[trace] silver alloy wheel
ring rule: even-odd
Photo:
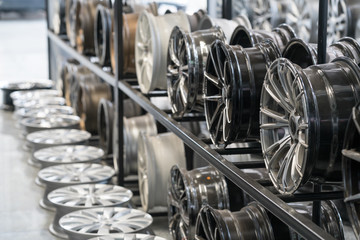
[[[252,21],[253,27],[254,29],[270,31],[277,24],[273,24],[272,18],[276,18],[279,13],[279,8],[278,10],[276,1],[272,0],[257,0],[253,1],[250,1],[249,3],[251,11]]]
[[[347,36],[348,29],[348,11],[347,7],[346,2],[345,0],[331,0],[329,1],[328,12],[328,19],[327,24],[328,22],[327,29],[328,34],[327,36],[327,40],[329,44],[333,43],[338,40],[342,37]]]
[[[343,147],[342,154],[342,171],[344,186],[344,199],[347,210],[348,215],[353,229],[358,239],[360,235],[360,213],[359,209],[360,189],[358,184],[359,180],[360,155],[358,146],[360,141],[360,105],[358,104],[352,109],[352,113],[349,119],[346,131],[345,140]]]
[[[332,63],[313,66],[303,69],[284,58],[277,59],[270,67],[264,81],[261,97],[260,118],[260,135],[263,154],[270,178],[277,190],[281,193],[293,193],[312,176],[321,177],[330,181],[336,181],[341,177],[340,156],[340,148],[344,140],[345,123],[351,111],[351,107],[360,99],[360,71],[357,65],[349,58],[343,57],[335,59]],[[330,133],[320,136],[320,132]],[[347,96],[346,100],[342,98],[343,94]]]
[[[159,206],[167,207],[167,182],[170,176],[170,170],[173,165],[178,164],[180,167],[185,168],[186,164],[184,144],[175,134],[169,132],[152,136],[141,134],[138,140],[138,170],[139,190],[142,207],[146,211],[148,211],[154,207]]]
[[[35,151],[32,156],[35,162],[39,162],[41,164],[41,168],[43,168],[55,165],[64,164],[80,163],[100,161],[104,155],[104,151],[101,149],[96,147],[83,145],[66,145],[64,146],[58,146],[45,148]]]
[[[59,221],[61,217],[73,211],[92,208],[105,207],[111,207],[128,206],[133,194],[130,190],[119,186],[103,184],[84,184],[80,185],[69,186],[53,190],[48,195],[48,199],[56,209],[56,213],[53,222],[49,227],[50,232],[56,236],[63,238],[68,238],[59,224]]]
[[[201,112],[203,111],[202,90],[203,80],[206,61],[208,54],[208,46],[215,40],[225,41],[225,37],[223,32],[220,27],[215,27],[205,30],[201,30],[190,33],[185,32],[178,27],[174,27],[170,37],[167,62],[168,66],[167,68],[168,94],[171,104],[172,112],[177,116],[183,116],[186,112],[190,112],[192,110]]]
[[[93,237],[107,235],[105,236],[110,236],[114,234],[125,233],[131,233],[138,232],[147,228],[150,226],[153,220],[150,215],[140,210],[118,207],[109,207],[107,208],[98,208],[75,211],[68,214],[62,217],[59,222],[60,226],[64,229],[69,238],[75,240],[84,240]]]
[[[265,209],[259,204],[254,201],[237,212],[231,212],[228,210],[218,210],[208,206],[203,207],[198,215],[196,223],[196,232],[195,239],[200,240],[221,240],[242,239],[246,240],[248,239],[263,240],[261,239],[271,240],[275,240],[273,228],[277,226],[272,226],[268,215]]]
[[[52,130],[44,130],[28,134],[26,140],[31,150],[34,151],[44,148],[49,147],[61,145],[70,145],[83,144],[87,142],[90,138],[91,134],[85,131],[74,129],[56,129]]]
[[[51,211],[53,208],[52,204],[49,201],[47,197],[50,192],[57,188],[73,185],[81,184],[106,183],[114,176],[115,172],[111,167],[105,166],[100,164],[90,163],[77,163],[73,164],[64,164],[52,166],[43,169],[39,171],[38,176],[40,182],[46,185],[44,196],[40,202],[40,206]]]
[[[114,234],[111,236],[105,236],[88,239],[91,240],[166,240],[166,239],[161,237],[144,234]]]
[[[80,127],[80,119],[78,116],[70,115],[51,115],[45,118],[25,118],[21,120],[20,124],[23,129],[25,134],[43,130],[56,129],[79,129]]]
[[[45,118],[51,115],[74,115],[74,109],[68,106],[49,106],[43,107],[40,105],[33,108],[22,108],[14,112],[15,118],[20,120],[24,118],[30,118],[28,117],[35,118]]]
[[[138,171],[138,165],[137,161],[138,155],[138,141],[141,132],[147,135],[157,135],[157,128],[156,123],[154,118],[151,114],[147,114],[142,116],[129,118],[124,118],[123,122],[124,128],[124,165],[123,167],[125,175],[136,174]],[[114,161],[114,166],[117,171],[119,168],[116,161]]]
[[[169,229],[174,239],[194,239],[195,235],[195,225],[197,216],[201,208],[205,203],[217,209],[228,209],[230,206],[227,184],[223,175],[211,166],[199,168],[188,171],[176,165],[172,167],[171,172],[170,183],[168,193],[168,205]]]
[[[139,17],[139,18],[136,30],[135,50],[136,72],[141,91],[144,93],[154,90],[155,88],[166,89],[166,71],[167,63],[166,63],[169,39],[172,28],[176,25],[186,31],[190,31],[190,25],[186,14],[180,11],[172,14],[167,14],[163,16],[155,16],[144,10]]]
[[[41,106],[46,107],[44,106],[55,105],[61,106],[65,105],[65,99],[61,97],[45,97],[41,98],[28,100],[24,99],[19,99],[13,102],[16,110],[22,108],[33,108],[40,105]]]
[[[13,101],[18,100],[31,100],[36,98],[51,97],[59,97],[61,96],[61,92],[57,90],[49,89],[40,89],[38,90],[32,90],[20,91],[16,91],[11,93],[10,96],[13,100]]]
[[[231,46],[216,40],[210,47],[209,57],[207,60],[203,90],[204,92],[204,104],[207,127],[210,133],[210,137],[213,143],[220,147],[225,147],[230,143],[248,139],[259,139],[258,115],[261,87],[267,70],[270,65],[276,58],[280,57],[280,51],[272,40],[268,39],[252,48],[243,48],[240,46]],[[251,66],[256,66],[256,72],[254,67]]]

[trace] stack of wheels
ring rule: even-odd
[[[52,81],[50,80],[35,80],[33,81],[13,82],[6,82],[0,85],[0,89],[2,90],[3,94],[3,107],[4,109],[13,110],[14,108],[14,104],[12,99],[10,96],[10,94],[16,91],[23,91],[41,89],[49,89],[53,87],[54,85]]]
[[[147,114],[145,115],[136,117],[128,118],[123,118],[124,148],[124,165],[123,167],[125,176],[132,174],[138,174],[138,141],[140,133],[152,136],[157,134],[157,128],[155,120],[151,114]],[[119,167],[116,161],[114,161],[115,170],[119,171]]]
[[[69,213],[74,211],[102,207],[125,207],[129,206],[133,193],[128,189],[118,186],[103,184],[80,184],[82,185],[69,186],[56,189],[48,194],[47,198],[56,209],[56,213],[53,222],[49,227],[49,231],[56,236],[62,238],[68,238],[64,231],[60,226],[59,223],[60,218]]]
[[[53,130],[44,130],[31,133],[26,136],[27,143],[25,146],[25,150],[33,152],[43,148],[56,146],[61,145],[79,145],[86,144],[90,138],[91,134],[85,131],[74,129],[55,129]]]
[[[215,27],[205,30],[201,30],[190,33],[184,31],[178,27],[174,27],[170,36],[167,60],[167,70],[168,94],[174,116],[183,116],[184,114],[192,111],[203,112],[203,107],[202,90],[205,65],[208,54],[208,49],[206,46],[210,45],[213,41],[217,40],[225,41],[225,36],[220,27]]]
[[[138,25],[136,29],[135,46],[136,73],[140,88],[143,93],[148,93],[156,88],[163,89],[167,88],[166,76],[167,64],[167,56],[169,40],[171,32],[174,26],[177,25],[185,31],[190,31],[190,25],[186,14],[180,11],[176,13],[168,14],[161,16],[155,16],[150,13],[144,11],[139,15]]]
[[[280,50],[271,39],[267,39],[251,48],[244,48],[238,45],[230,46],[220,41],[216,41],[212,44],[206,66],[204,85],[204,104],[206,121],[212,142],[220,147],[224,147],[230,143],[248,139],[259,139],[259,111],[261,87],[268,68],[273,61],[280,57]]]
[[[167,240],[164,238],[160,237],[151,235],[143,234],[116,234],[116,236],[107,236],[95,237],[88,240],[129,240],[127,239],[136,240]]]
[[[237,212],[231,212],[228,210],[218,210],[208,206],[203,207],[198,215],[196,223],[196,234],[195,239],[203,240],[207,239],[220,240],[228,240],[235,239],[254,240],[267,239],[271,240],[280,239],[303,239],[300,235],[288,227],[284,223],[280,221],[270,213],[265,210],[259,203],[252,202]],[[335,205],[330,201],[321,201],[321,227],[328,233],[336,239],[344,240],[343,226],[342,221]],[[309,211],[309,204],[298,204],[292,206],[298,211],[306,217],[311,219],[311,214]]]
[[[40,183],[44,185],[45,189],[43,197],[40,201],[40,206],[48,210],[53,211],[54,207],[48,198],[48,194],[52,191],[58,188],[75,185],[84,184],[106,183],[109,182],[116,172],[110,167],[95,163],[75,163],[73,164],[63,164],[51,166],[43,169],[39,171],[38,176]]]
[[[60,218],[59,224],[66,234],[68,235],[69,239],[78,240],[84,240],[95,237],[107,236],[108,237],[117,236],[118,234],[137,233],[147,233],[150,226],[153,220],[150,215],[140,210],[121,207],[107,207],[103,208],[99,207],[71,212]]]
[[[186,239],[194,239],[195,235],[195,225],[197,216],[202,206],[207,204],[217,209],[228,209],[230,206],[227,184],[223,175],[214,168],[210,166],[187,171],[183,168],[174,165],[171,169],[170,183],[168,193],[169,230],[175,240]]]
[[[96,135],[98,132],[98,106],[101,99],[112,100],[112,92],[110,86],[106,83],[102,82],[95,78],[84,79],[84,80],[80,82],[77,94],[77,100],[76,109],[77,115],[81,117],[83,126],[83,128],[91,133]]]
[[[360,235],[360,224],[359,197],[360,193],[359,184],[358,185],[359,179],[360,155],[358,146],[360,142],[360,104],[358,104],[352,109],[352,113],[349,119],[346,131],[344,144],[342,152],[342,172],[345,191],[344,190],[345,203],[350,221],[353,229],[358,239]]]
[[[317,44],[307,43],[300,39],[292,39],[286,46],[283,51],[282,56],[287,59],[303,68],[309,67],[309,66],[318,64],[317,63],[318,56],[317,51]],[[345,56],[350,58],[358,64],[360,63],[360,44],[354,39],[349,37],[345,37],[330,45],[326,50],[326,62],[330,62],[338,57]]]
[[[64,164],[83,163],[99,163],[103,157],[104,153],[102,149],[96,147],[83,145],[65,145],[63,146],[57,146],[40,149],[32,153],[31,160],[34,163],[42,169],[48,167],[56,165]],[[40,186],[44,187],[44,185],[40,182],[38,176],[35,181],[35,183]]]
[[[209,16],[204,16],[206,17],[203,17],[199,24],[199,29],[203,30],[205,29],[209,29],[216,26],[220,27],[223,31],[227,41],[229,41],[234,30],[238,25],[240,25],[251,29],[252,27],[250,22],[247,17],[243,16],[236,17],[231,20],[223,19],[219,19],[213,18]]]
[[[265,78],[261,94],[260,117],[260,135],[263,154],[266,166],[271,180],[278,191],[285,194],[293,193],[300,187],[307,182],[310,177],[319,177],[328,181],[341,181],[341,150],[344,140],[344,135],[347,121],[351,113],[352,108],[360,98],[360,69],[352,59],[345,57],[340,57],[329,63],[308,67],[304,69],[284,58],[279,58],[271,65]]]
[[[138,170],[139,190],[142,207],[146,212],[157,207],[167,207],[167,182],[170,176],[170,170],[175,163],[182,168],[186,168],[186,162],[184,146],[182,141],[173,133],[165,133],[151,136],[141,133],[138,140]]]
[[[113,146],[114,112],[115,114],[114,104],[110,101],[105,99],[101,99],[98,106],[98,111],[97,115],[98,119],[97,124],[98,122],[99,145],[105,151],[105,156],[110,156],[113,152]],[[123,102],[123,113],[126,118],[129,118],[141,115],[142,111],[140,106],[130,99],[125,99]]]

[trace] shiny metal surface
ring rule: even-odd
[[[105,236],[88,239],[91,240],[166,240],[165,238],[161,238],[161,237],[144,234],[113,234],[113,236]]]
[[[14,114],[16,118],[16,119],[20,120],[24,118],[44,118],[48,117],[52,115],[73,115],[74,113],[74,109],[68,106],[48,106],[44,107],[40,105],[38,107],[34,108],[19,108],[21,109],[15,111]]]
[[[86,79],[80,82],[79,89],[78,87],[76,110],[77,114],[81,117],[83,128],[89,132],[96,135],[98,132],[98,106],[101,99],[105,99],[110,100],[112,99],[112,90],[108,84],[97,80],[96,78],[90,77],[90,79]]]
[[[157,128],[155,120],[151,114],[147,114],[145,115],[136,117],[128,118],[124,118],[123,123],[124,129],[123,127],[124,135],[124,171],[125,175],[134,174],[138,173],[138,161],[137,163],[138,155],[138,141],[141,132],[147,135],[157,135]],[[115,169],[118,169],[117,162],[114,162]]]
[[[187,15],[191,30],[190,32],[192,32],[197,31],[202,29],[198,28],[200,27],[200,23],[202,19],[206,16],[206,11],[201,9],[196,12],[195,12],[191,15]]]
[[[57,1],[53,1],[53,6],[52,4],[53,10],[53,14],[52,19],[53,29],[54,33],[59,35],[62,34],[66,33],[65,18],[65,1],[67,0],[55,0]]]
[[[277,226],[272,226],[268,215],[263,207],[254,201],[237,212],[231,212],[228,210],[217,210],[209,206],[206,206],[201,209],[196,222],[196,234],[195,239],[200,240],[223,240],[242,239],[246,240],[255,239],[262,239],[275,240],[273,228]]]
[[[11,97],[13,101],[20,100],[30,100],[34,98],[51,97],[60,97],[62,93],[57,90],[47,89],[40,89],[38,90],[32,90],[16,91],[11,93],[10,96]]]
[[[25,100],[19,99],[15,101],[14,102],[15,109],[17,110],[21,108],[35,108],[41,106],[45,107],[50,106],[61,106],[65,105],[65,99],[61,97],[45,97],[41,98],[37,98],[29,100]]]
[[[212,142],[220,147],[224,147],[229,144],[241,140],[259,138],[259,123],[258,125],[261,87],[267,70],[270,65],[276,58],[280,57],[280,52],[274,42],[269,39],[251,48],[243,48],[240,46],[230,46],[219,41],[214,42],[211,46],[210,55],[207,61],[204,84],[204,102],[206,122]]]
[[[216,26],[221,28],[224,33],[227,42],[229,41],[233,32],[235,28],[239,25],[245,26],[247,28],[251,29],[252,27],[250,22],[247,17],[243,16],[236,17],[231,20],[218,18],[213,18],[207,15],[206,16],[202,18],[201,22],[199,24],[199,29],[209,29]]]
[[[54,210],[54,207],[47,197],[50,192],[58,188],[63,187],[74,185],[83,184],[106,183],[115,175],[115,171],[111,168],[100,164],[90,163],[75,163],[73,164],[64,164],[51,166],[43,169],[39,171],[38,175],[39,181],[45,185],[45,189],[43,197],[40,201],[40,206],[48,210]]]
[[[221,28],[215,27],[205,30],[200,30],[195,32],[189,33],[182,30],[178,27],[174,27],[171,34],[167,59],[167,70],[168,94],[171,104],[172,112],[177,116],[182,116],[187,112],[196,111],[203,112],[203,107],[202,90],[205,66],[208,55],[208,46],[215,40],[225,41],[225,36]]]
[[[111,31],[112,17],[111,13],[111,9],[107,7],[102,5],[98,5],[96,11],[94,22],[94,41],[95,53],[99,60],[99,64],[102,66],[110,66],[110,37],[112,37]]]
[[[26,139],[32,151],[35,151],[42,148],[68,144],[72,145],[79,144],[83,144],[87,142],[90,138],[91,134],[85,131],[73,129],[56,129],[54,130],[45,130],[32,133],[27,135]]]
[[[49,227],[49,231],[56,236],[62,238],[67,238],[67,236],[62,228],[60,227],[59,222],[60,218],[69,213],[78,210],[102,207],[113,207],[126,206],[134,194],[129,190],[120,186],[101,184],[82,184],[80,185],[69,186],[53,190],[53,191],[48,194],[48,199],[56,209],[56,213],[53,222]]]
[[[111,237],[113,234],[138,232],[149,227],[153,220],[150,215],[142,211],[133,209],[118,207],[110,207],[106,208],[98,208],[75,211],[64,216],[60,219],[59,223],[71,240],[84,240],[93,237],[106,235]]]
[[[170,176],[170,170],[175,163],[182,168],[186,167],[185,151],[183,143],[174,133],[165,133],[151,136],[141,133],[138,142],[138,170],[139,190],[142,207],[146,212],[157,206],[167,206],[167,183]]]
[[[66,115],[53,115],[43,118],[35,118],[31,117],[29,118],[25,118],[21,120],[20,124],[25,134],[43,130],[56,129],[79,129],[80,127],[80,118],[76,116]]]
[[[171,31],[176,24],[185,31],[190,31],[190,26],[186,14],[180,11],[176,13],[156,17],[150,13],[144,11],[140,14],[136,31],[135,46],[136,73],[140,88],[143,93],[147,93],[156,88],[163,89],[167,88],[166,76],[167,66],[167,56],[169,40]]]
[[[344,134],[347,120],[351,112],[351,109],[360,98],[360,71],[357,65],[349,58],[343,57],[336,59],[331,63],[313,66],[303,69],[284,58],[277,59],[271,66],[265,78],[261,95],[260,120],[260,133],[262,149],[266,166],[269,172],[269,176],[277,190],[281,193],[293,193],[312,176],[321,177],[330,181],[340,180],[341,174],[341,156],[340,152],[344,139]]]
[[[270,39],[274,41],[274,42],[281,51],[283,50],[290,40],[296,38],[297,36],[294,30],[289,25],[285,24],[281,24],[270,31],[250,29],[244,26],[240,25],[236,27],[231,36],[230,45],[240,45],[245,48],[254,47],[258,43],[262,42],[266,39]]]
[[[71,46],[74,47],[76,46],[76,29],[75,31],[76,25],[76,19],[79,14],[80,10],[80,5],[79,0],[65,0],[65,16],[66,32]]]
[[[100,161],[104,155],[104,151],[101,149],[96,147],[83,145],[66,145],[64,146],[59,146],[44,148],[36,151],[32,154],[32,158],[37,162],[41,163],[41,168],[43,168],[55,165],[66,164],[92,162]]]
[[[306,43],[300,39],[292,39],[286,46],[282,54],[283,57],[289,59],[289,60],[303,68],[313,65],[317,65],[317,57],[318,57],[316,44]],[[355,61],[358,65],[360,62],[360,45],[355,39],[348,37],[344,37],[329,46],[326,51],[326,62],[330,62],[336,58],[344,56],[348,57]]]
[[[348,122],[342,153],[342,171],[344,186],[344,199],[346,206],[348,215],[353,229],[358,239],[360,235],[360,223],[359,219],[360,215],[359,206],[359,202],[360,190],[358,182],[359,182],[359,176],[358,172],[360,164],[360,155],[358,147],[360,140],[360,107],[358,103],[352,110],[352,112]]]
[[[227,185],[225,179],[221,173],[211,166],[199,168],[189,171],[176,165],[171,168],[170,183],[168,193],[168,203],[169,225],[169,229],[174,239],[194,239],[195,235],[195,225],[197,216],[202,206],[206,204],[217,209],[228,209],[230,205]]]
[[[280,0],[258,0],[254,1],[249,1],[249,9],[252,20],[253,28],[259,30],[271,31],[272,28],[277,26],[280,24],[285,22],[287,10],[292,1]]]

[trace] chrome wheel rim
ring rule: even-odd
[[[45,148],[38,150],[33,153],[33,158],[35,159],[43,165],[49,166],[52,165],[63,164],[78,163],[95,161],[101,159],[104,155],[104,151],[101,149],[96,147],[83,145],[74,145],[70,146],[57,146],[53,147]]]
[[[24,108],[33,108],[37,106],[57,105],[61,106],[64,105],[65,105],[65,99],[61,97],[45,97],[43,98],[29,100],[25,100],[19,99],[15,101],[14,102],[14,106],[17,108],[15,109]]]
[[[35,98],[48,97],[57,97],[61,96],[61,92],[57,91],[59,90],[42,89],[40,90],[32,90],[20,91],[16,91],[10,94],[10,96],[14,101],[17,100],[21,99],[24,100],[30,100]]]
[[[131,200],[133,193],[128,189],[119,186],[102,184],[83,184],[81,185],[77,185],[60,188],[53,191],[49,193],[48,198],[50,202],[56,206],[60,207],[64,206],[70,208],[82,208],[105,207],[123,205]]]
[[[328,42],[329,44],[333,43],[341,38],[341,37],[346,36],[347,32],[348,20],[347,11],[347,7],[345,1],[346,0],[331,0],[329,1],[328,22],[327,28],[328,36]]]
[[[272,17],[270,0],[258,0],[254,1],[251,1],[251,7],[253,14],[253,22],[252,22],[254,29],[264,30],[269,31],[271,31],[272,27],[271,19]]]
[[[118,233],[131,233],[140,231],[150,226],[152,222],[152,217],[148,214],[142,211],[133,209],[116,207],[110,207],[106,208],[98,208],[75,211],[62,217],[59,222],[60,226],[71,236],[82,238],[106,235],[110,235]]]
[[[278,191],[282,193],[294,192],[299,186],[305,173],[305,160],[308,154],[309,134],[309,122],[308,113],[309,109],[304,88],[298,73],[292,64],[287,60],[283,59],[278,59],[270,68],[265,79],[261,96],[260,119],[260,132],[262,149],[266,166],[269,172],[270,177]]]
[[[29,117],[34,118],[45,118],[52,115],[71,115],[75,114],[73,108],[66,106],[49,106],[43,107],[39,106],[35,108],[22,108],[16,111],[14,114],[20,118],[25,118]]]
[[[27,131],[36,131],[48,129],[63,128],[79,128],[80,120],[81,119],[77,116],[59,115],[51,115],[45,118],[25,118],[21,121],[21,125],[24,126]]]

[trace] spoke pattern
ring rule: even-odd
[[[260,114],[261,141],[267,169],[269,170],[272,181],[279,191],[283,193],[293,193],[300,185],[304,174],[308,147],[308,135],[309,121],[306,116],[307,106],[304,91],[300,82],[299,75],[288,60],[283,59],[279,59],[271,65],[263,86]]]
[[[31,133],[27,135],[27,141],[37,144],[69,144],[78,142],[87,141],[91,136],[91,134],[85,131],[73,129],[55,129],[53,130],[47,130]]]
[[[330,0],[329,3],[328,24],[327,28],[328,36],[328,43],[330,44],[335,42],[345,35],[347,32],[347,9],[346,4],[344,0]]]

